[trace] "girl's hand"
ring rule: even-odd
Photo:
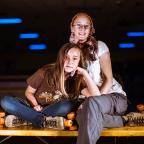
[[[77,73],[83,75],[87,73],[88,72],[84,69],[80,67],[77,67]]]
[[[70,75],[71,77],[74,76],[75,73],[83,75],[87,72],[86,70],[80,67],[77,67],[75,71],[72,71]]]
[[[36,111],[40,111],[44,108],[40,105],[37,105],[33,107]]]

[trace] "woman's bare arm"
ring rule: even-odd
[[[101,94],[106,94],[109,90],[112,85],[112,77],[113,79],[112,70],[111,62],[110,53],[108,52],[106,53],[104,53],[100,58],[100,64],[102,72],[103,79],[103,83],[101,87],[100,86],[100,90]]]

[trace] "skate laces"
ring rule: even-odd
[[[50,120],[46,120],[46,125],[48,125],[50,127],[55,127],[56,129],[57,125],[57,120],[53,119],[48,119]]]
[[[58,129],[63,130],[64,128],[64,118],[62,117],[56,117],[58,116],[54,117],[49,116],[44,118],[43,127],[48,128]]]
[[[14,118],[12,122],[15,126],[15,124],[22,124],[26,122],[24,120],[17,117],[15,119]]]
[[[128,120],[128,125],[131,126],[144,126],[144,114],[138,113],[131,113],[127,116]]]

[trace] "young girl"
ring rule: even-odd
[[[36,71],[32,76],[27,79],[27,83],[28,85],[25,94],[28,101],[29,106],[22,100],[14,97],[6,96],[1,100],[1,105],[4,110],[13,115],[8,115],[5,119],[5,123],[7,127],[13,127],[25,124],[21,119],[30,122],[34,125],[40,127],[63,129],[64,128],[63,123],[63,119],[69,112],[77,110],[79,104],[78,97],[83,89],[87,89],[88,92],[92,95],[96,95],[100,93],[97,87],[84,68],[85,68],[85,62],[84,64],[82,53],[79,47],[75,44],[68,43],[63,45],[58,54],[57,60],[55,64],[50,64],[43,67]]]
[[[95,31],[91,17],[85,13],[77,13],[72,19],[70,26],[71,30],[70,41],[72,43],[78,44],[80,46],[84,56],[84,58],[87,62],[87,70],[90,76],[98,87],[101,95],[92,95],[85,90],[81,92],[88,97],[82,104],[82,108],[78,110],[77,116],[77,120],[79,125],[79,133],[77,141],[77,144],[95,144],[98,139],[99,139],[101,132],[104,127],[119,127],[123,126],[124,122],[129,120],[130,115],[122,116],[127,109],[127,97],[121,86],[113,77],[109,50],[107,46],[104,42],[97,40],[93,37]],[[131,116],[132,119],[138,116]]]

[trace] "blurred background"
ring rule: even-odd
[[[144,103],[144,37],[144,0],[51,0],[0,0],[0,96],[7,94],[19,95],[24,90],[25,84],[25,79],[43,65],[54,62],[58,51],[64,43],[68,42],[70,33],[70,27],[69,25],[72,17],[78,12],[86,12],[93,18],[96,31],[95,35],[96,39],[104,41],[109,47],[111,54],[114,75],[121,81],[130,101],[129,106],[129,110],[134,110],[137,103]]]

